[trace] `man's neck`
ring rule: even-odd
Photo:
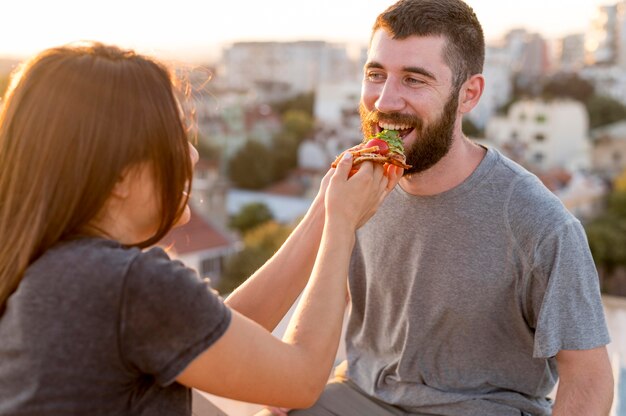
[[[463,135],[459,133],[454,139],[452,146],[447,154],[437,163],[434,166],[423,172],[405,176],[400,181],[400,185],[404,191],[412,195],[425,196],[430,196],[439,194],[454,188],[459,185],[469,177],[479,165],[486,153],[486,149],[472,142]]]

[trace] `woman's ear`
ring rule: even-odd
[[[135,178],[137,173],[135,168],[130,168],[126,167],[123,171],[115,184],[111,193],[111,196],[118,199],[126,199],[130,195],[132,187],[133,182],[133,178]]]
[[[464,114],[469,112],[477,105],[484,90],[485,82],[484,78],[482,74],[475,74],[468,79],[462,86],[459,94],[460,108],[461,113]]]

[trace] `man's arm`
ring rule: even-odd
[[[611,409],[614,389],[612,370],[606,347],[601,347],[589,350],[563,350],[556,354],[559,377],[559,384],[552,416],[608,416]]]

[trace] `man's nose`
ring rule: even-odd
[[[384,113],[397,112],[403,110],[406,104],[401,92],[395,82],[388,79],[385,83],[375,103],[375,106],[377,110]]]

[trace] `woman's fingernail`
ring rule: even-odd
[[[349,152],[347,152],[344,154],[342,159],[347,160],[352,158],[352,154]]]

